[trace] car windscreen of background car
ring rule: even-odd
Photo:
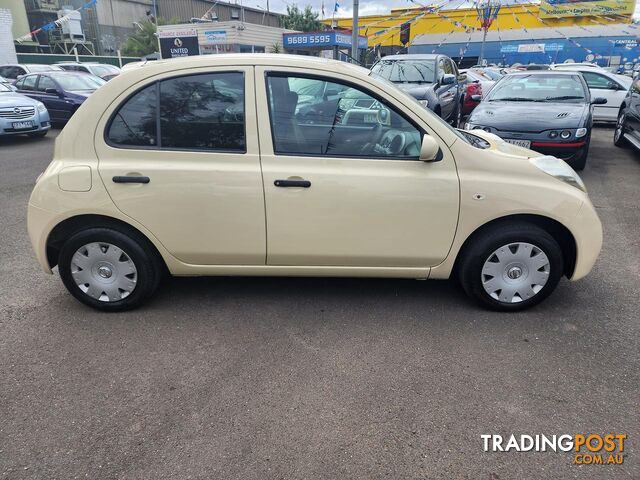
[[[106,83],[105,81],[98,77],[92,75],[80,74],[75,75],[63,74],[58,75],[51,75],[63,89],[67,91],[80,91],[95,90]]]
[[[506,77],[496,84],[488,96],[487,101],[557,102],[570,103],[583,103],[587,100],[584,86],[576,75],[536,75],[515,75]]]
[[[115,67],[114,67],[107,65],[94,65],[92,68],[94,71],[96,75],[111,75],[119,73],[119,70]]]
[[[372,67],[371,72],[377,75],[392,82],[415,83],[433,83],[435,78],[435,62],[426,60],[385,60],[381,60]]]

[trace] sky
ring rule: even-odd
[[[439,3],[444,0],[423,1],[425,2],[406,0],[375,0],[371,1],[363,0],[359,0],[359,15],[381,14],[389,12],[391,8],[416,6],[434,4]],[[285,13],[287,4],[296,4],[301,8],[307,5],[311,5],[314,10],[320,12],[323,0],[303,0],[299,1],[283,0],[269,0],[269,8],[274,11]],[[336,16],[337,18],[344,17],[350,17],[352,14],[352,0],[338,0],[339,7]],[[335,0],[324,0],[325,18],[332,18],[335,4]],[[263,9],[266,8],[266,0],[243,0],[244,6],[258,6]],[[452,8],[458,8],[470,5],[472,3],[464,0],[449,0]],[[635,18],[640,18],[640,1],[636,3]],[[515,3],[526,3],[522,0],[507,0],[502,4]]]

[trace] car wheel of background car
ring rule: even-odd
[[[460,125],[462,120],[462,105],[463,104],[459,103],[458,104],[451,123],[454,128],[459,128]]]
[[[162,270],[154,252],[145,247],[145,241],[135,235],[130,235],[108,228],[92,228],[78,232],[70,237],[61,248],[58,261],[59,272],[65,286],[73,296],[82,302],[94,308],[105,311],[121,311],[131,309],[140,305],[154,293],[161,277]]]
[[[458,276],[465,292],[485,306],[495,310],[510,311],[522,310],[532,306],[545,299],[556,287],[563,273],[563,256],[561,248],[558,243],[548,232],[537,226],[526,222],[498,223],[474,235],[467,243],[459,264]]]
[[[49,130],[45,130],[45,131],[31,133],[27,134],[31,137],[36,138],[41,138],[47,135],[48,131]]]
[[[624,111],[621,111],[618,117],[614,133],[614,145],[618,147],[625,147],[627,144],[626,139],[624,134],[626,125],[626,115]]]

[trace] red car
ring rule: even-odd
[[[497,69],[484,68],[486,69],[473,68],[462,72],[466,74],[467,79],[464,85],[463,116],[469,115],[480,102],[483,96],[492,88],[496,81],[504,75]]]

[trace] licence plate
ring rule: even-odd
[[[12,128],[16,130],[23,129],[29,129],[34,127],[34,125],[32,121],[24,121],[20,122],[13,122],[12,124]]]
[[[531,142],[530,140],[525,140],[509,139],[505,139],[506,142],[512,144],[522,147],[526,148],[530,148]]]

